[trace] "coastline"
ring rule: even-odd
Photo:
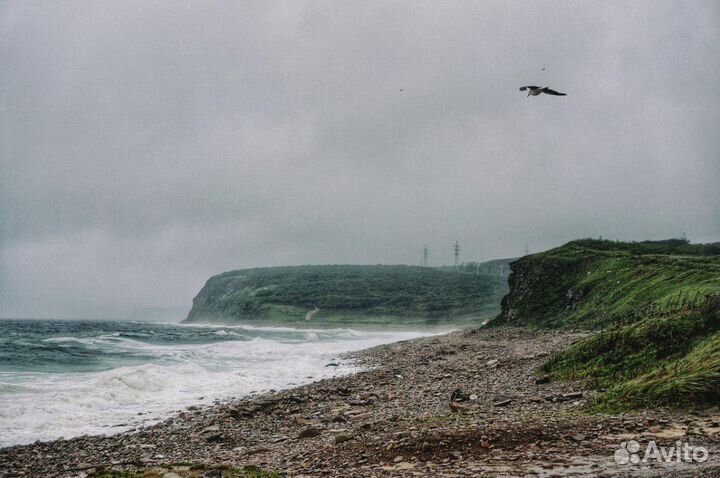
[[[14,322],[0,322],[0,334],[4,338],[1,357],[0,390],[0,448],[85,435],[105,435],[131,431],[165,421],[190,406],[201,406],[299,386],[326,378],[359,370],[352,362],[339,360],[342,354],[396,341],[419,337],[431,333],[411,330],[398,331],[360,330],[344,328],[308,328],[205,325],[200,327],[163,324],[120,322],[74,322],[49,320],[30,325]]]
[[[393,343],[346,354],[366,370],[277,392],[188,409],[177,416],[141,430],[109,436],[89,436],[0,449],[0,476],[93,477],[111,469],[155,476],[201,476],[211,469],[253,467],[295,477],[447,476],[617,476],[638,470],[613,462],[613,454],[623,440],[635,439],[642,443],[654,438],[660,444],[671,444],[679,439],[709,448],[707,463],[649,466],[647,476],[718,476],[720,472],[720,412],[641,411],[615,416],[585,414],[581,409],[595,394],[586,384],[577,382],[537,383],[537,370],[547,356],[578,339],[582,335],[504,327],[461,331]]]

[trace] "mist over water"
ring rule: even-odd
[[[0,329],[0,447],[85,434],[112,434],[157,422],[186,407],[273,389],[280,389],[354,371],[357,367],[346,360],[338,360],[338,354],[429,334],[415,331],[391,332],[359,331],[345,328],[325,329],[299,329],[278,327],[226,326],[181,326],[172,324],[102,321],[27,321],[1,320]],[[340,367],[325,367],[329,362],[340,363]]]

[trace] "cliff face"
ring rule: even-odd
[[[543,254],[523,257],[511,264],[511,273],[508,278],[509,292],[502,300],[501,314],[498,320],[502,322],[512,322],[518,324],[547,324],[560,317],[565,316],[567,311],[575,309],[578,301],[583,295],[583,291],[578,286],[587,270],[591,268],[598,259],[578,251],[551,251]]]
[[[337,265],[260,268],[226,272],[210,278],[195,298],[186,322],[221,322],[251,320],[289,321],[366,320],[374,318],[423,318],[437,320],[461,317],[488,317],[498,313],[500,297],[507,291],[504,278],[494,275],[447,272],[429,268],[405,266],[353,266]]]
[[[660,241],[644,243],[612,243],[608,241],[577,241],[543,253],[525,257],[513,263],[509,280],[510,292],[502,301],[502,312],[491,324],[513,324],[543,327],[601,329],[553,356],[545,366],[545,371],[555,378],[585,379],[609,390],[599,396],[594,405],[600,411],[621,411],[629,408],[714,403],[720,400],[720,256],[710,256],[707,251],[718,251],[717,245],[692,246],[682,241]]]
[[[692,256],[674,254],[675,248],[663,253],[663,249],[654,245],[665,241],[651,242],[647,249],[654,253],[645,253],[643,248],[632,249],[624,246],[634,243],[618,243],[614,249],[610,241],[575,241],[561,247],[542,253],[524,257],[512,263],[509,281],[510,292],[502,300],[502,311],[496,322],[559,327],[603,328],[614,321],[652,311],[657,312],[670,312],[703,304],[710,296],[720,293],[720,257],[698,255]],[[602,248],[593,248],[594,242],[599,242]]]

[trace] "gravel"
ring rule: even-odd
[[[220,403],[204,408],[193,407],[158,425],[109,437],[91,436],[0,449],[0,477],[93,477],[105,470],[152,472],[152,476],[202,476],[222,467],[254,466],[294,477],[383,477],[574,476],[720,476],[720,412],[716,409],[688,412],[663,410],[638,412],[615,416],[587,414],[582,408],[597,393],[584,383],[551,381],[539,372],[539,367],[554,352],[581,338],[581,334],[530,331],[516,327],[459,332],[386,345],[348,355],[364,366],[366,370],[350,376],[329,379],[272,394]],[[702,464],[686,464],[638,466],[616,464],[612,457],[621,443],[633,439],[670,447],[678,440],[708,447],[710,459]]]

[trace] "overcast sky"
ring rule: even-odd
[[[420,263],[424,243],[429,246],[431,264],[452,263],[452,243],[460,241],[463,260],[488,259],[538,251],[587,235],[636,240],[687,236],[694,241],[720,240],[720,5],[716,0],[674,1],[302,1],[153,2],[151,1],[5,1],[0,4],[0,317],[125,317],[140,306],[186,307],[210,275],[235,268],[314,263]],[[548,85],[569,95],[526,98],[518,86]]]

